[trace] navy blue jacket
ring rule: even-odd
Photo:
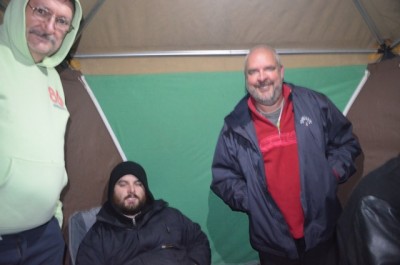
[[[179,265],[207,265],[211,264],[211,253],[208,238],[202,231],[199,225],[191,221],[175,208],[169,207],[165,201],[161,200],[156,200],[151,204],[134,219],[128,218],[116,212],[112,206],[107,202],[103,206],[97,216],[97,221],[88,232],[80,245],[77,256],[77,265]]]
[[[291,92],[289,100],[293,101],[300,170],[301,196],[301,202],[305,216],[304,235],[307,250],[328,239],[334,234],[335,226],[341,210],[341,206],[337,196],[338,183],[345,182],[355,171],[354,159],[361,153],[360,147],[352,132],[352,125],[326,96],[311,90],[293,85],[289,85]],[[255,129],[247,103],[249,95],[246,95],[226,118],[217,143],[212,166],[213,179],[211,185],[212,191],[224,201],[232,210],[245,212],[249,218],[251,246],[256,250],[294,259],[298,258],[296,246],[282,214],[267,189],[263,158],[258,143]],[[287,166],[291,166],[291,161],[283,161]]]

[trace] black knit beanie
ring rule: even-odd
[[[129,174],[133,175],[140,180],[143,185],[145,189],[147,200],[149,203],[155,200],[152,194],[149,189],[147,179],[146,173],[142,166],[137,163],[130,161],[126,161],[119,164],[112,170],[109,182],[108,189],[108,199],[111,203],[113,197],[114,187],[118,180],[122,177]]]

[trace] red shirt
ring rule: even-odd
[[[267,188],[283,215],[289,227],[292,236],[297,239],[304,237],[304,215],[300,199],[300,190],[301,192],[297,142],[294,119],[293,106],[292,102],[289,98],[290,92],[290,88],[284,85],[283,90],[284,104],[280,120],[278,123],[279,128],[258,112],[255,106],[254,100],[250,97],[248,101],[248,105],[251,111],[252,119],[254,123],[258,140],[259,147],[263,156],[266,178]]]

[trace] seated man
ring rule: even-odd
[[[108,187],[108,200],[104,203],[97,216],[96,222],[88,232],[80,245],[76,260],[76,265],[106,265],[110,264],[121,265],[166,265],[170,264],[195,265],[209,265],[211,261],[211,253],[208,238],[197,223],[193,222],[176,209],[172,208],[163,200],[155,200],[148,186],[146,173],[140,165],[134,162],[129,161],[121,163],[114,168],[111,174]]]

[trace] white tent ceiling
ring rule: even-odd
[[[84,28],[76,53],[81,56],[92,55],[132,54],[146,52],[209,51],[211,55],[217,51],[239,52],[259,43],[267,43],[286,52],[366,52],[376,49],[380,42],[386,41],[393,42],[400,39],[400,0],[361,0],[353,1],[333,0],[329,1],[303,0],[284,0],[276,1],[254,0],[250,1],[242,0],[204,0],[200,1],[190,0],[122,0],[116,1],[86,0],[82,2],[86,16],[97,7],[97,13],[92,13],[93,17]]]

